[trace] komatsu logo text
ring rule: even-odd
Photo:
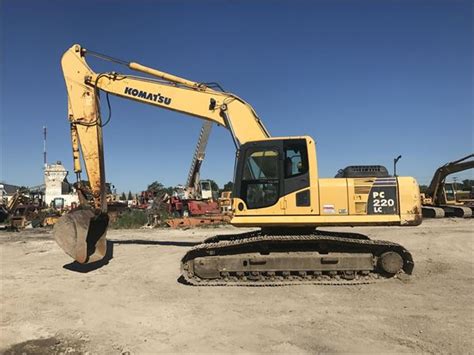
[[[145,91],[140,90],[129,87],[125,87],[124,93],[128,95],[145,99],[153,102],[162,103],[166,105],[170,105],[171,101],[171,98],[166,97],[162,96],[159,92],[158,94],[149,93]]]

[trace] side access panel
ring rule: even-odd
[[[399,210],[398,187],[396,178],[360,178],[348,179],[334,178],[332,179],[320,179],[319,185],[320,195],[320,210],[322,216],[367,215],[399,215]]]

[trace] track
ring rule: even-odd
[[[422,206],[422,210],[423,218],[443,218],[447,217],[452,218],[470,218],[474,217],[473,211],[471,207],[467,206],[459,205],[448,205],[430,206]]]
[[[403,272],[410,275],[415,267],[411,254],[399,244],[386,241],[370,240],[367,236],[355,233],[328,232],[319,230],[312,233],[303,235],[295,234],[270,235],[259,231],[212,237],[207,239],[201,244],[194,247],[186,253],[182,260],[181,266],[182,274],[187,283],[194,285],[207,286],[278,286],[300,284],[338,285],[351,285],[372,283],[379,280],[383,280],[397,275],[382,273],[376,270],[341,270],[333,271],[280,269],[275,271],[261,270],[256,270],[245,272],[233,272],[219,271],[219,277],[207,278],[197,277],[194,273],[194,262],[198,260],[210,259],[205,257],[226,256],[251,256],[280,255],[284,253],[288,255],[302,255],[309,252],[314,252],[329,256],[341,253],[356,255],[360,255],[369,253],[373,256],[374,264],[381,255],[388,252],[396,252],[403,260]]]

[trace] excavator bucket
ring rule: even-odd
[[[91,210],[83,209],[85,210],[77,210],[62,216],[54,226],[53,233],[54,238],[59,246],[76,261],[83,264],[90,263],[101,260],[105,256],[107,247],[106,242],[106,233],[109,219],[107,213],[102,213],[98,216]]]

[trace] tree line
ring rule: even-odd
[[[466,191],[470,191],[473,189],[474,185],[474,179],[465,179],[460,182],[456,182],[456,190]],[[420,185],[420,191],[423,193],[425,193],[428,188],[428,185]]]

